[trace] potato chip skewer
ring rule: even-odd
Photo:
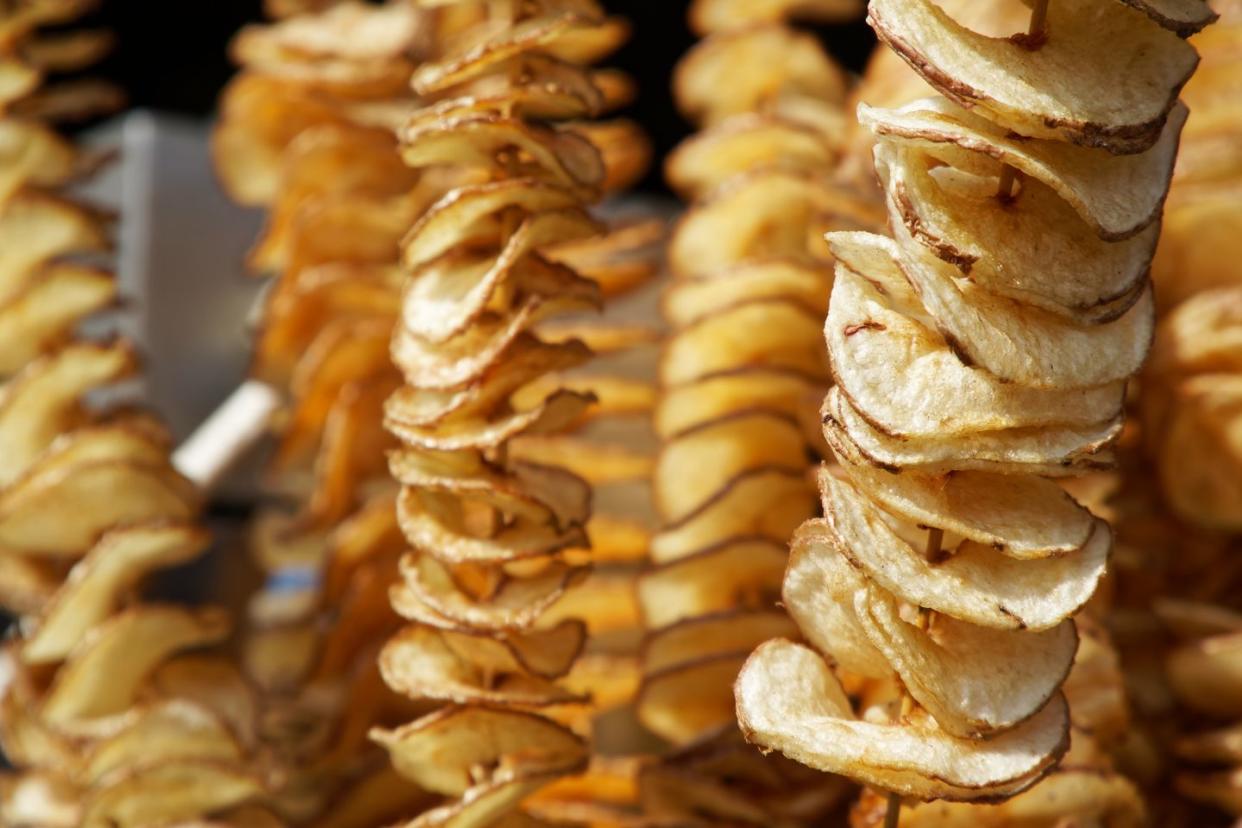
[[[540,327],[546,319],[600,305],[600,286],[545,253],[551,246],[597,237],[603,228],[585,209],[604,192],[606,163],[593,142],[558,121],[597,115],[604,101],[583,63],[609,50],[616,33],[595,5],[548,3],[454,3],[451,9],[475,20],[456,45],[415,71],[412,84],[423,100],[400,130],[402,159],[421,175],[452,172],[455,185],[416,221],[402,243],[401,258],[407,277],[390,353],[405,383],[385,405],[385,424],[401,445],[390,457],[390,471],[401,486],[396,514],[410,548],[401,565],[402,580],[390,590],[391,605],[409,624],[387,643],[379,667],[388,686],[402,695],[444,706],[402,727],[372,731],[401,773],[445,800],[409,824],[418,826],[523,817],[520,801],[541,787],[586,767],[588,744],[573,728],[588,700],[561,684],[585,644],[586,627],[579,619],[545,620],[546,611],[586,575],[590,562],[585,533],[592,491],[584,480],[562,468],[525,461],[509,450],[512,439],[559,431],[582,417],[593,398],[547,380],[584,362],[591,352],[579,339],[557,340]]]
[[[868,18],[880,37],[943,96],[889,111],[860,106],[860,119],[877,136],[876,161],[894,239],[863,233],[828,233],[838,268],[825,329],[836,386],[823,404],[824,432],[845,473],[819,475],[825,518],[799,528],[783,595],[804,636],[847,674],[898,682],[913,701],[856,715],[835,674],[814,650],[788,641],[769,641],[753,653],[736,684],[739,720],[751,741],[891,793],[886,820],[900,819],[899,798],[999,802],[1027,789],[1050,771],[1068,747],[1068,710],[1060,689],[1079,647],[1074,620],[1104,573],[1111,531],[1050,479],[1106,464],[1119,427],[1125,381],[1140,367],[1150,340],[1154,314],[1146,271],[1185,109],[1175,98],[1197,58],[1181,38],[1213,19],[1205,5],[1096,2],[1036,4],[1027,32],[1007,38],[979,34],[926,0],[872,0]],[[837,601],[831,611],[805,586],[817,584]],[[1103,31],[1115,39],[1107,55],[1090,44]],[[1132,73],[1134,54],[1158,56]],[[1124,104],[1100,98],[1108,85]],[[1113,195],[1140,183],[1123,202]]]
[[[221,608],[144,600],[142,585],[156,573],[194,560],[211,540],[197,520],[200,492],[173,467],[165,426],[151,415],[120,407],[109,412],[98,397],[140,370],[134,347],[123,340],[93,341],[79,331],[80,323],[117,300],[113,275],[94,262],[111,247],[108,215],[73,198],[72,187],[104,160],[75,146],[43,121],[94,117],[117,105],[118,90],[93,81],[43,82],[43,75],[81,70],[107,51],[107,33],[47,34],[42,27],[73,22],[90,4],[81,2],[8,3],[0,14],[6,71],[23,82],[7,88],[0,125],[5,148],[0,164],[0,235],[4,237],[0,284],[0,602],[18,618],[2,655],[4,679],[0,695],[0,740],[13,770],[0,775],[0,821],[7,825],[130,826],[201,819],[262,797],[267,783],[254,760],[253,698],[239,673],[213,649],[229,635],[229,618]]]

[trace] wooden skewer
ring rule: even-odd
[[[1039,44],[1046,29],[1048,0],[1036,0],[1033,5],[1027,31],[1028,43]],[[1008,201],[1015,197],[1014,190],[1019,173],[1014,167],[1005,164],[998,180],[997,198],[1002,201]],[[924,553],[925,559],[930,563],[937,563],[942,557],[943,529],[931,528],[929,532]],[[890,792],[887,797],[884,828],[897,828],[900,820],[901,798],[899,794]],[[918,613],[918,626],[924,630],[928,629],[932,612],[920,606]],[[903,692],[901,711],[902,719],[913,711],[914,703],[908,692]]]
[[[1032,6],[1026,36],[1022,39],[1029,49],[1037,49],[1043,42],[1047,27],[1047,16],[1049,0],[1036,0]],[[1002,169],[997,188],[997,198],[1004,203],[1011,200],[1015,197],[1014,189],[1019,174],[1011,165],[1005,165]]]
[[[271,386],[255,380],[248,380],[238,387],[172,454],[172,465],[183,475],[205,491],[213,487],[224,475],[267,431],[269,419],[280,403],[280,394]]]
[[[1042,36],[1045,32],[1047,20],[1047,12],[1049,0],[1036,0],[1032,7],[1031,15],[1028,26],[1028,35],[1034,37]]]
[[[899,825],[901,804],[901,798],[899,794],[890,792],[887,797],[887,801],[884,824],[884,828],[895,828]]]
[[[927,541],[924,552],[925,559],[930,563],[937,563],[942,558],[943,528],[930,528],[928,534]],[[900,794],[889,792],[887,799],[884,828],[895,828],[899,824],[901,804]],[[904,720],[914,711],[915,702],[908,692],[903,689],[900,711],[900,718]],[[920,606],[918,611],[917,626],[922,630],[926,630],[930,624],[932,611]]]

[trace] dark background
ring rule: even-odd
[[[225,51],[230,36],[245,23],[261,20],[261,0],[211,0],[207,2],[168,2],[164,0],[105,0],[95,18],[116,33],[119,46],[100,69],[127,91],[132,106],[202,116],[210,114],[220,89],[233,72]],[[634,32],[629,43],[606,63],[624,69],[638,80],[642,96],[625,114],[641,122],[652,136],[659,159],[690,130],[673,106],[668,86],[673,64],[695,41],[686,24],[685,0],[612,0],[605,5],[630,19]],[[874,36],[861,20],[845,26],[821,27],[817,30],[834,56],[849,68],[859,72],[874,43]],[[663,192],[657,164],[640,187],[646,191]]]

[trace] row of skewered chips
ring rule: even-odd
[[[142,584],[155,573],[193,560],[210,540],[196,520],[200,495],[169,463],[169,435],[152,415],[101,398],[138,371],[138,357],[126,342],[87,340],[76,329],[84,319],[116,303],[113,276],[98,263],[110,247],[110,218],[105,212],[73,199],[68,188],[97,169],[106,158],[61,138],[48,122],[90,117],[115,108],[120,96],[105,83],[64,77],[99,59],[112,41],[106,32],[65,28],[92,4],[38,0],[6,6],[0,14],[0,320],[0,603],[17,618],[17,629],[3,646],[3,690],[0,696],[0,742],[13,770],[0,777],[0,822],[13,826],[134,826],[180,821],[233,810],[240,820],[265,819],[263,809],[245,804],[262,796],[268,780],[258,751],[255,694],[225,656],[213,648],[229,634],[228,616],[220,609],[143,601]]]
[[[738,714],[749,738],[813,766],[850,776],[881,790],[916,800],[998,801],[1032,790],[996,815],[1001,822],[1062,794],[1032,786],[1062,764],[1050,781],[1082,785],[1066,774],[1072,716],[1062,688],[1085,636],[1074,619],[1100,583],[1111,544],[1110,528],[1053,479],[1111,463],[1110,445],[1120,431],[1125,382],[1141,365],[1152,336],[1153,303],[1147,275],[1185,111],[1176,96],[1198,61],[1185,39],[1214,17],[1204,3],[1035,3],[1029,31],[984,31],[970,27],[943,6],[920,0],[874,0],[868,18],[882,40],[940,94],[893,109],[859,107],[860,120],[876,137],[874,157],[893,238],[864,233],[829,233],[837,270],[825,331],[836,385],[823,404],[824,430],[842,470],[819,475],[824,515],[798,530],[784,600],[813,648],[777,638],[751,656],[737,683]],[[1115,796],[1101,806],[1116,824],[1139,824],[1143,809],[1128,782],[1104,773]],[[899,691],[855,706],[843,691],[841,675],[896,680]],[[913,825],[936,819],[936,809],[911,809],[901,815]],[[1100,753],[1076,733],[1074,753]]]

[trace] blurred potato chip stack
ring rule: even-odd
[[[96,169],[103,159],[80,149],[47,126],[47,119],[77,119],[102,113],[120,102],[116,91],[95,81],[42,78],[87,67],[107,51],[107,34],[63,29],[48,35],[41,27],[71,23],[91,3],[37,1],[7,6],[0,14],[4,90],[0,134],[0,377],[0,602],[18,621],[0,656],[0,743],[13,770],[0,776],[0,823],[9,826],[140,826],[223,814],[265,792],[256,759],[252,691],[223,655],[190,652],[216,646],[229,634],[228,618],[221,609],[141,601],[141,583],[158,571],[186,563],[200,554],[210,540],[195,520],[200,498],[191,483],[174,471],[169,459],[169,435],[153,416],[100,399],[139,369],[136,353],[123,341],[92,341],[76,336],[79,322],[117,301],[112,273],[91,263],[110,248],[109,219],[103,212],[71,199],[67,188]]]
[[[1239,661],[1242,656],[1242,616],[1235,604],[1232,608],[1202,601],[1165,598],[1155,605],[1156,612],[1177,639],[1167,656],[1166,665],[1169,684],[1179,703],[1194,716],[1193,727],[1187,727],[1173,742],[1173,752],[1183,765],[1172,781],[1175,791],[1180,795],[1237,817],[1242,815],[1242,754],[1239,743],[1242,714],[1242,683],[1239,679]]]
[[[891,109],[860,106],[859,118],[877,137],[874,154],[893,239],[864,233],[828,233],[837,268],[825,331],[836,386],[823,403],[824,431],[842,469],[818,477],[825,516],[797,530],[783,600],[810,646],[779,638],[763,644],[748,660],[736,683],[738,715],[747,739],[819,769],[847,775],[889,795],[884,818],[896,825],[902,799],[997,803],[1026,790],[1053,771],[1070,746],[1070,716],[1062,686],[1082,645],[1073,617],[1095,593],[1109,555],[1112,530],[1053,479],[1108,465],[1120,427],[1126,379],[1140,368],[1153,333],[1153,301],[1147,275],[1186,109],[1176,96],[1198,61],[1185,39],[1215,17],[1205,3],[1105,0],[1035,2],[1024,32],[983,33],[973,30],[929,0],[872,0],[868,18],[880,37],[942,95]],[[1142,806],[1127,788],[1117,799],[1116,824],[1137,824]],[[855,705],[842,687],[860,677],[891,682],[888,694],[873,686]],[[1064,795],[1046,789],[1021,807]]]
[[[272,24],[246,26],[234,40],[231,53],[243,69],[225,91],[212,148],[221,181],[236,201],[269,209],[267,224],[248,261],[255,272],[276,274],[258,320],[253,375],[287,391],[290,401],[272,465],[274,483],[302,501],[296,529],[309,533],[329,529],[354,511],[385,480],[384,451],[393,444],[380,425],[383,400],[400,383],[386,353],[399,302],[398,242],[405,229],[445,188],[436,182],[424,182],[400,161],[395,131],[397,121],[414,106],[407,79],[435,36],[429,14],[403,0],[379,5],[340,3],[319,12],[305,11]]]
[[[1174,779],[1174,789],[1180,795],[1242,817],[1242,757],[1237,748],[1237,720],[1242,717],[1238,667],[1242,644],[1242,606],[1239,602],[1238,540],[1242,527],[1242,287],[1215,287],[1189,296],[1161,321],[1140,397],[1143,438],[1154,465],[1152,487],[1158,486],[1176,519],[1166,516],[1165,547],[1154,551],[1139,541],[1145,551],[1144,568],[1169,570],[1159,581],[1153,606],[1156,617],[1174,638],[1163,663],[1168,686],[1182,710],[1165,709],[1165,722],[1176,722],[1175,728],[1164,728],[1183,767]]]
[[[1173,309],[1158,326],[1150,363],[1144,375],[1140,400],[1144,441],[1157,469],[1165,500],[1180,518],[1199,527],[1234,534],[1242,533],[1242,283],[1197,292]],[[1235,211],[1242,212],[1242,202]]]
[[[1242,223],[1242,95],[1242,5],[1220,2],[1221,22],[1191,39],[1202,55],[1201,67],[1182,93],[1191,108],[1171,186],[1153,272],[1162,304],[1174,308],[1158,330],[1151,364],[1145,374],[1141,400],[1144,442],[1157,467],[1166,501],[1183,520],[1202,527],[1234,533],[1242,532],[1242,270],[1231,252]]]
[[[371,736],[388,750],[396,770],[442,800],[409,825],[544,825],[521,806],[533,792],[588,767],[592,689],[575,667],[592,627],[599,630],[617,606],[604,592],[594,604],[573,600],[592,564],[587,534],[592,492],[588,482],[564,466],[563,447],[532,440],[582,423],[596,397],[580,385],[550,381],[585,363],[592,351],[582,340],[549,319],[600,307],[603,295],[625,289],[603,277],[646,278],[622,253],[647,232],[623,228],[610,235],[586,207],[642,170],[632,141],[607,139],[589,119],[627,91],[615,75],[586,67],[621,43],[627,28],[588,1],[430,3],[455,32],[412,77],[421,105],[400,126],[400,157],[420,177],[452,181],[453,188],[418,218],[401,242],[401,266],[407,275],[390,352],[404,383],[385,405],[385,424],[401,444],[388,461],[400,486],[396,516],[409,547],[390,595],[394,610],[410,623],[385,645],[378,662],[386,684],[406,697],[438,704],[434,712],[399,727],[375,729]],[[562,601],[588,616],[571,618]]]
[[[1234,0],[1212,0],[1211,5],[1221,16],[1218,24],[1190,39],[1202,57],[1199,69],[1181,93],[1191,112],[1186,125],[1166,208],[1160,243],[1153,264],[1153,275],[1161,308],[1170,308],[1202,290],[1242,284],[1242,267],[1237,256],[1226,254],[1236,248],[1238,235],[1242,228],[1242,112],[1238,107],[1242,94],[1242,6]]]
[[[380,4],[271,2],[268,9],[278,22],[244,27],[232,44],[232,56],[243,68],[223,94],[212,150],[220,180],[235,201],[268,209],[266,225],[248,260],[254,272],[275,275],[264,300],[256,334],[252,374],[285,393],[288,405],[274,425],[277,441],[267,480],[294,508],[263,511],[253,527],[252,556],[268,582],[251,599],[244,654],[248,675],[263,692],[262,737],[283,775],[276,806],[286,819],[303,821],[328,811],[340,826],[387,820],[427,795],[390,772],[385,755],[366,738],[371,725],[408,719],[410,705],[384,687],[374,663],[379,647],[400,623],[386,602],[387,587],[396,579],[402,543],[393,513],[395,492],[383,456],[395,444],[382,427],[383,400],[401,384],[387,353],[400,302],[399,241],[409,224],[444,190],[444,183],[423,180],[400,161],[396,125],[415,105],[408,78],[436,38],[432,14],[405,0]]]
[[[845,131],[846,75],[811,34],[789,25],[790,18],[840,21],[861,13],[861,4],[834,2],[729,3],[710,0],[691,4],[690,24],[705,37],[678,63],[673,91],[683,113],[702,128],[669,156],[665,178],[691,205],[674,230],[668,251],[673,280],[662,301],[669,332],[660,364],[661,395],[653,418],[662,446],[652,478],[662,528],[651,543],[651,567],[639,581],[639,597],[648,631],[643,651],[644,680],[637,711],[642,724],[675,747],[641,774],[643,805],[651,816],[734,824],[804,824],[840,800],[845,791],[782,759],[764,758],[737,738],[731,684],[751,648],[771,636],[796,634],[794,624],[777,606],[789,532],[818,511],[809,469],[821,443],[814,411],[828,384],[828,366],[820,329],[831,285],[830,261],[819,237],[827,230],[878,226],[882,214],[833,179]]]

